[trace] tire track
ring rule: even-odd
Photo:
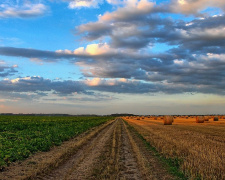
[[[44,180],[55,179],[53,180],[73,179],[77,179],[77,180],[81,179],[85,179],[89,174],[89,173],[93,167],[92,166],[95,159],[101,154],[101,150],[107,140],[111,135],[117,122],[116,120],[115,122],[104,129],[95,137],[91,139],[82,147],[78,150],[76,154],[75,154],[65,163],[54,170],[49,174],[43,177],[38,177],[37,179]]]
[[[93,179],[91,180],[102,179],[111,179],[113,180],[118,179],[119,169],[119,148],[121,145],[121,129],[119,125],[119,121],[117,119],[116,125],[114,129],[112,134],[105,144],[105,145],[101,154],[97,160],[95,162],[94,167],[91,174],[87,179]]]
[[[106,144],[102,155],[98,160],[95,165],[95,169],[92,171],[94,172],[91,177],[87,178],[90,179],[107,179],[116,180],[118,179],[137,180],[145,179],[140,169],[138,162],[136,158],[136,155],[133,150],[125,125],[122,120],[123,119],[118,119],[117,122],[116,126],[112,135],[112,136]]]
[[[121,158],[120,156],[121,163],[123,168],[121,170],[120,175],[120,179],[124,179],[135,180],[145,179],[143,174],[141,171],[142,167],[138,163],[137,155],[134,151],[134,144],[132,144],[131,140],[132,140],[128,131],[127,130],[126,126],[122,121],[122,119],[120,119],[120,122],[122,130],[122,143],[120,151]]]

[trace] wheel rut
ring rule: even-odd
[[[100,127],[86,135],[78,141],[75,140],[71,142],[73,147],[75,148],[69,156],[63,157],[63,155],[58,158],[59,164],[52,166],[46,165],[44,164],[42,169],[46,167],[44,171],[34,171],[32,175],[31,171],[28,176],[17,176],[17,179],[55,180],[101,180],[105,179],[114,180],[142,180],[165,179],[174,179],[160,164],[156,158],[148,151],[142,141],[129,127],[122,118],[116,118],[115,120]],[[16,178],[8,176],[3,180],[14,179]]]
[[[119,117],[115,122],[110,125],[106,128],[101,131],[97,136],[91,139],[63,164],[54,170],[50,173],[41,177],[38,177],[35,179],[46,180],[52,179],[57,180],[73,180],[96,179],[121,179],[136,180],[145,179],[141,171],[135,154],[133,150],[132,144],[126,126],[123,122]]]
[[[116,125],[116,121],[104,129],[100,132],[99,132],[97,136],[91,139],[83,146],[69,159],[63,164],[54,170],[49,174],[42,177],[38,177],[37,179],[46,180],[52,179],[57,180],[61,180],[68,179],[66,180],[73,179],[86,179],[86,178],[93,167],[93,163],[96,158],[101,154],[101,150],[103,147],[105,143],[112,133],[114,128]]]

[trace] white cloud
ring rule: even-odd
[[[200,28],[195,28],[187,30],[179,29],[176,30],[176,32],[180,34],[183,38],[190,39],[198,39],[202,38],[210,40],[208,39],[218,39],[225,38],[225,26],[219,26],[221,27],[209,28],[203,28],[205,29],[198,27]]]
[[[87,79],[85,83],[89,86],[97,86],[101,84],[102,82],[103,81],[99,78],[95,78],[93,79]]]
[[[124,20],[129,19],[137,17],[135,16],[145,15],[151,12],[155,4],[156,3],[150,2],[147,0],[139,0],[141,1],[133,0],[128,0],[123,8],[119,8],[115,11],[111,13],[106,13],[103,15],[99,17],[100,21],[109,21]]]
[[[192,14],[196,14],[202,12],[204,10],[208,9],[209,7],[212,8],[212,7],[217,8],[224,10],[225,10],[225,1],[223,0],[173,0],[171,4],[171,8],[173,12],[177,13]]]
[[[7,65],[8,64],[4,61],[0,60],[0,77],[5,77],[13,75],[18,72],[16,69],[17,67],[18,69],[18,65],[15,64],[11,66]]]
[[[56,52],[58,53],[79,55],[100,55],[110,53],[115,53],[116,51],[116,50],[111,48],[107,43],[101,43],[97,44],[90,44],[85,47],[87,48],[81,47],[80,47],[74,50],[75,51],[67,50],[68,49],[64,50],[57,50]]]
[[[104,86],[116,86],[122,83],[132,83],[136,81],[132,80],[128,80],[124,78],[116,79],[118,78],[106,78],[108,79],[102,78],[94,78],[92,79],[88,79],[84,80],[84,82],[87,86],[91,87]]]
[[[73,0],[75,1],[71,1],[69,4],[69,8],[70,8],[72,9],[85,7],[90,8],[90,7],[97,8],[99,4],[100,4],[104,1],[100,0]]]
[[[202,55],[201,58],[209,61],[215,60],[216,61],[225,62],[225,54],[221,54],[207,53],[207,57],[206,55]]]
[[[28,18],[40,16],[44,15],[48,10],[47,6],[43,5],[45,4],[38,3],[40,4],[25,4],[22,6],[1,6],[0,11],[0,18]]]
[[[214,28],[209,28],[202,30],[204,29],[195,29],[190,32],[192,34],[196,36],[202,37],[206,37],[210,38],[210,37],[214,38],[218,37],[219,38],[225,38],[225,27],[216,27]]]
[[[183,60],[179,60],[177,59],[173,61],[175,63],[173,64],[183,65],[184,63],[184,61]]]
[[[40,65],[43,65],[43,60],[39,58],[30,58],[31,61],[36,63]]]
[[[125,2],[122,0],[106,0],[109,4],[118,5],[119,4],[123,4]]]
[[[34,81],[39,82],[40,76],[35,76],[33,77],[28,77],[18,78],[10,80],[11,83],[18,83],[22,81],[31,82],[36,82]]]

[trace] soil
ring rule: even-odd
[[[19,179],[29,179],[48,180],[52,179],[57,180],[63,180],[108,179],[116,180],[117,179],[137,180],[158,179],[176,179],[171,175],[169,174],[165,168],[154,155],[155,154],[147,149],[142,141],[126,124],[121,118],[118,118],[113,121],[91,130],[76,138],[64,143],[59,147],[54,147],[51,151],[37,154],[22,162],[16,163],[11,166],[4,171],[0,173],[0,180]]]

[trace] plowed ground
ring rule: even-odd
[[[51,179],[58,180],[70,180],[101,179],[113,179],[111,180],[120,179],[136,180],[155,179],[176,179],[171,175],[170,175],[164,167],[158,160],[151,151],[147,150],[141,139],[130,129],[127,126],[121,118],[118,118],[113,121],[96,128],[74,139],[63,144],[62,146],[53,148],[50,152],[40,153],[35,155],[20,163],[16,163],[4,171],[0,173],[0,180],[17,179],[34,179],[47,180]]]

